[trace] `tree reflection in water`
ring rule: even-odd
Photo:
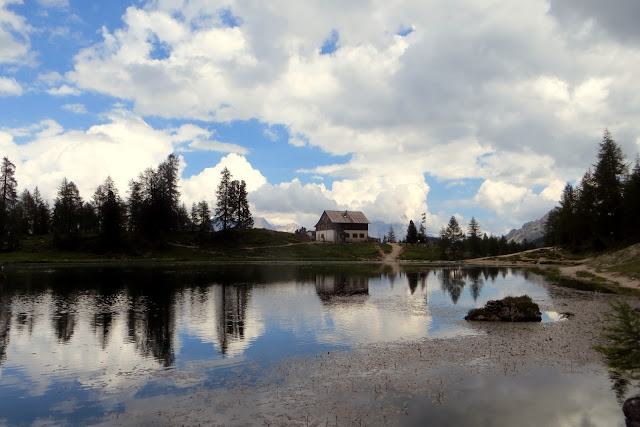
[[[439,277],[441,285],[443,291],[449,294],[453,303],[457,304],[463,289],[466,284],[463,273],[461,269],[442,269]]]
[[[227,355],[230,343],[236,341],[244,340],[245,335],[246,313],[250,292],[247,288],[247,286],[222,284],[214,287],[217,294],[216,300],[218,308],[217,330],[220,343],[220,350],[223,355]]]

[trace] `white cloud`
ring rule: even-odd
[[[279,139],[279,137],[277,133],[270,129],[266,129],[263,131],[263,135],[270,140],[274,142],[278,141]]]
[[[519,186],[500,181],[485,180],[482,184],[474,198],[475,202],[483,209],[493,210],[505,218],[500,228],[492,227],[491,231],[498,233],[505,233],[514,227],[518,227],[525,222],[541,217],[555,205],[561,194],[565,184],[561,181],[554,181],[542,190],[539,194],[535,194],[532,190],[524,186]]]
[[[223,152],[227,153],[229,152],[233,152],[244,155],[248,153],[248,149],[244,147],[232,143],[228,143],[211,140],[204,141],[200,140],[192,141],[188,146],[189,148],[195,150],[210,151]]]
[[[16,165],[16,175],[20,188],[33,188],[37,185],[45,197],[51,199],[55,198],[58,185],[64,176],[77,185],[83,198],[90,198],[98,185],[109,175],[113,178],[123,197],[128,189],[128,182],[148,167],[155,167],[174,151],[176,143],[175,129],[155,129],[138,117],[121,111],[112,113],[107,117],[108,123],[93,126],[85,131],[63,129],[61,125],[52,120],[46,120],[36,125],[23,128],[7,129],[0,133],[0,146]],[[210,182],[203,181],[200,188],[192,187],[198,201],[205,194],[210,194],[215,189]],[[256,188],[264,183],[264,178],[255,179],[255,174],[246,178],[249,188]],[[233,167],[244,164],[230,154],[228,162]],[[28,139],[25,144],[16,144],[13,136]]]
[[[0,5],[0,64],[7,63],[25,63],[31,60],[29,51],[30,46],[28,35],[32,28],[26,22],[25,18],[9,10],[8,6],[12,4],[21,4],[22,0],[1,0]]]
[[[38,75],[38,80],[49,86],[52,86],[63,81],[64,77],[59,73],[54,71],[49,71],[51,72],[45,72]]]
[[[37,0],[37,3],[41,6],[51,8],[64,8],[69,6],[69,4],[68,0]]]
[[[205,200],[209,202],[210,206],[215,206],[216,199],[215,194],[220,181],[220,176],[222,171],[225,167],[231,172],[233,180],[244,180],[247,185],[247,190],[249,194],[264,185],[267,181],[265,177],[247,161],[245,157],[235,153],[231,153],[221,159],[217,165],[206,168],[198,174],[187,178],[183,178],[181,182],[181,188],[183,201],[189,206],[194,202]],[[250,196],[248,201],[253,202]]]
[[[220,122],[256,119],[267,127],[263,136],[274,140],[277,136],[269,127],[282,124],[289,132],[289,144],[302,149],[317,148],[326,153],[349,156],[343,163],[322,165],[300,172],[335,179],[322,193],[328,202],[366,210],[369,217],[398,221],[427,210],[429,189],[423,178],[426,172],[438,180],[462,182],[471,178],[485,182],[473,201],[503,218],[531,214],[551,205],[561,183],[580,175],[592,160],[594,147],[606,125],[625,139],[624,149],[638,150],[640,127],[636,117],[640,107],[640,83],[631,70],[640,69],[640,51],[631,44],[620,44],[582,27],[589,37],[576,37],[575,28],[562,26],[546,0],[532,0],[516,4],[507,0],[470,2],[437,0],[428,2],[406,1],[339,4],[340,14],[327,2],[285,3],[227,1],[223,5],[202,0],[161,0],[127,8],[120,28],[102,28],[102,40],[78,52],[65,85],[49,90],[53,94],[73,94],[77,90],[96,91],[132,103],[136,115]],[[179,149],[249,153],[241,144],[216,141],[211,132],[196,126],[175,131],[170,141]],[[272,183],[270,190],[294,194],[318,190],[295,183]],[[339,34],[339,48],[330,55],[320,55],[320,48],[333,29]],[[232,28],[225,26],[219,10],[224,6],[242,23]],[[51,86],[62,83],[53,75],[42,78]],[[396,34],[400,27],[414,29],[405,37]]]
[[[63,84],[63,85],[57,88],[52,88],[47,90],[46,92],[54,96],[76,96],[82,93],[81,92],[81,91],[76,88]]]
[[[0,97],[7,96],[20,96],[23,91],[22,86],[13,78],[4,77],[0,76]]]
[[[87,114],[87,110],[85,105],[83,104],[76,103],[72,104],[65,104],[61,107],[64,109],[72,112],[76,114]]]

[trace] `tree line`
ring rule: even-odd
[[[610,131],[605,129],[602,141],[599,145],[596,162],[584,175],[577,185],[566,184],[561,197],[560,205],[551,211],[546,225],[545,240],[547,244],[563,246],[575,250],[601,249],[639,242],[640,238],[640,158],[636,156],[635,164],[630,172],[630,165],[625,160],[622,150],[612,137]]]
[[[452,215],[447,225],[442,227],[439,233],[439,237],[433,238],[427,237],[424,219],[418,228],[412,220],[408,223],[406,236],[403,242],[411,244],[436,244],[440,251],[440,258],[444,260],[453,260],[491,256],[505,255],[535,248],[535,243],[524,241],[520,243],[513,241],[508,241],[504,235],[499,237],[483,233],[477,220],[472,216],[465,233],[455,217]],[[390,227],[388,234],[383,239],[384,243],[395,243],[397,239],[394,229]]]
[[[234,180],[226,167],[221,173],[221,180],[216,191],[217,202],[213,216],[206,200],[192,204],[190,213],[180,200],[179,179],[179,160],[173,153],[155,168],[148,168],[129,182],[128,197],[123,199],[110,176],[96,188],[91,200],[83,200],[75,183],[63,177],[52,207],[42,196],[37,186],[32,192],[27,189],[18,194],[18,184],[15,176],[16,166],[5,156],[0,165],[0,250],[15,250],[24,236],[52,234],[57,247],[74,248],[82,236],[97,236],[103,250],[122,249],[133,242],[144,243],[156,246],[165,244],[169,235],[176,232],[197,232],[201,234],[216,229],[227,230],[234,228],[253,228],[253,220],[249,207],[245,180]]]

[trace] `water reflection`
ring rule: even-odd
[[[357,295],[366,297],[369,293],[369,277],[361,275],[334,274],[317,274],[314,279],[316,291],[320,299],[324,302],[330,302],[341,296],[352,296]],[[348,300],[352,302],[363,302],[361,298]]]
[[[429,272],[428,268],[426,271],[412,272],[407,272],[406,275],[409,288],[411,294],[414,294],[419,284],[422,291],[426,290],[425,289],[427,279]]]
[[[215,288],[218,294],[216,299],[218,306],[217,312],[218,314],[218,334],[220,341],[220,350],[223,355],[227,355],[230,342],[235,342],[243,340],[245,336],[245,329],[247,305],[250,293],[246,286],[222,285]]]
[[[0,298],[0,397],[24,398],[45,396],[49,399],[69,399],[69,395],[56,393],[65,384],[79,384],[87,390],[120,391],[127,383],[134,394],[146,386],[148,373],[170,367],[181,372],[190,369],[190,362],[210,363],[233,367],[247,360],[265,364],[293,354],[309,354],[366,343],[417,339],[427,336],[444,336],[480,333],[459,322],[468,309],[506,295],[527,293],[537,300],[548,298],[545,288],[525,279],[519,270],[471,269],[433,269],[414,267],[401,271],[375,266],[232,265],[180,268],[107,267],[85,268],[28,268],[13,272],[5,282]],[[15,423],[30,423],[29,414],[23,414]],[[10,404],[0,398],[0,413]],[[206,383],[209,374],[202,374],[201,383]]]

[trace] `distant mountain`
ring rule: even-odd
[[[520,229],[513,229],[505,236],[508,242],[513,241],[517,243],[522,243],[525,239],[529,242],[539,244],[543,243],[545,228],[545,224],[548,219],[550,211],[541,218],[537,220],[525,223]]]
[[[282,226],[276,226],[269,223],[265,218],[259,217],[254,217],[254,228],[261,228],[269,230],[278,231],[288,232],[292,233],[301,227],[297,223],[292,223]]]

